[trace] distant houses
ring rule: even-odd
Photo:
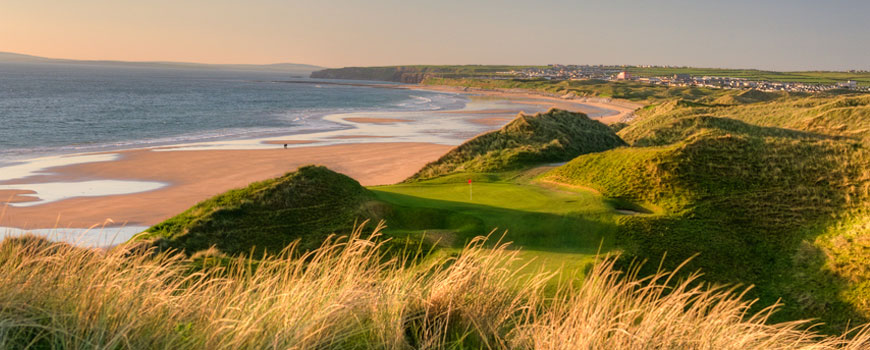
[[[790,82],[751,80],[743,78],[710,76],[695,76],[685,73],[678,73],[669,75],[637,77],[627,70],[630,66],[578,65],[569,65],[551,64],[546,67],[535,67],[509,71],[501,78],[516,77],[535,79],[558,80],[588,80],[593,79],[602,80],[635,81],[657,85],[689,87],[687,86],[727,89],[756,89],[764,91],[815,92],[821,92],[836,89],[846,89],[870,92],[870,87],[863,85],[859,85],[857,81],[851,80],[844,82],[829,84],[806,82]],[[665,66],[662,68],[681,69],[686,67]]]
[[[844,83],[838,83],[838,87],[846,89],[857,89],[857,82],[858,81],[850,80]]]

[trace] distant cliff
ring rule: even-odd
[[[452,78],[480,78],[506,75],[506,72],[527,68],[527,66],[508,66],[474,65],[436,66],[428,65],[415,65],[409,66],[361,67],[350,67],[320,70],[312,73],[310,78],[357,80],[386,81],[404,83],[420,83],[425,79],[433,77]]]
[[[313,72],[310,78],[333,79],[360,80],[383,81],[406,83],[420,83],[425,77],[423,70],[415,67],[409,67],[397,66],[395,67],[351,67],[332,69],[327,69]]]

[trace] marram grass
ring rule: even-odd
[[[544,271],[524,276],[516,273],[518,254],[509,244],[478,237],[456,255],[432,255],[421,261],[385,251],[377,229],[366,238],[359,227],[348,237],[330,237],[320,248],[304,254],[295,253],[293,245],[281,254],[260,259],[230,258],[207,251],[189,258],[182,254],[160,253],[131,244],[106,251],[86,250],[31,237],[5,240],[0,247],[0,349],[744,349],[870,349],[870,331],[863,327],[841,337],[824,337],[813,332],[806,322],[772,324],[765,322],[773,309],[748,315],[749,305],[738,289],[703,285],[697,274],[677,282],[675,274],[664,272],[640,279],[634,270],[623,273],[614,269],[614,258],[603,257],[584,279],[564,284],[554,296],[543,293],[545,284],[555,273]]]

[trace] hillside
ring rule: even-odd
[[[670,265],[699,253],[689,267],[703,269],[708,280],[758,285],[754,295],[768,306],[782,296],[787,306],[781,318],[818,317],[839,330],[847,323],[869,319],[870,311],[866,263],[870,258],[866,226],[861,222],[870,199],[870,153],[866,142],[868,97],[847,96],[777,97],[736,95],[732,106],[672,101],[640,111],[637,119],[618,133],[633,146],[579,157],[543,175],[543,179],[567,184],[594,188],[608,197],[640,202],[662,209],[657,215],[630,216],[620,220],[618,239],[632,256],[658,261],[666,252]]]
[[[436,161],[428,164],[408,180],[428,179],[456,172],[492,172],[513,170],[536,164],[567,161],[581,154],[607,150],[624,145],[623,141],[606,125],[588,118],[585,114],[553,109],[547,112],[530,115],[521,114],[501,129],[480,135],[453,149]]]
[[[0,52],[0,63],[23,63],[46,64],[65,64],[105,66],[124,67],[176,69],[209,69],[220,70],[253,71],[281,72],[292,74],[307,74],[311,72],[323,68],[318,66],[303,64],[286,63],[268,64],[259,65],[255,64],[209,64],[182,62],[134,61],[90,60],[79,60],[50,58],[21,54],[5,52]]]
[[[419,83],[430,77],[451,77],[455,78],[468,77],[489,77],[498,76],[507,71],[525,68],[529,66],[473,65],[411,65],[407,66],[361,67],[333,68],[312,72],[311,78],[326,79],[360,80],[381,81],[404,83]]]
[[[350,231],[355,220],[359,219],[361,206],[372,195],[356,181],[346,176],[318,166],[306,166],[278,178],[254,183],[245,188],[232,190],[199,203],[186,211],[148,229],[139,239],[154,239],[159,247],[181,249],[189,253],[209,248],[214,245],[221,251],[228,254],[250,253],[251,250],[277,252],[285,248],[287,244],[299,239],[301,248],[308,249],[319,246],[326,236],[333,233],[346,233]]]

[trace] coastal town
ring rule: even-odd
[[[675,86],[687,86],[728,89],[755,89],[763,91],[778,91],[814,93],[840,89],[870,92],[870,86],[860,85],[854,80],[847,80],[831,84],[761,80],[756,80],[736,77],[720,76],[693,75],[684,73],[656,76],[635,76],[628,69],[636,67],[593,65],[570,65],[552,64],[545,67],[508,71],[500,77],[518,77],[528,79],[569,80],[634,81],[656,85]],[[673,67],[640,66],[639,68],[679,68]],[[854,73],[867,73],[863,71],[850,71]]]

